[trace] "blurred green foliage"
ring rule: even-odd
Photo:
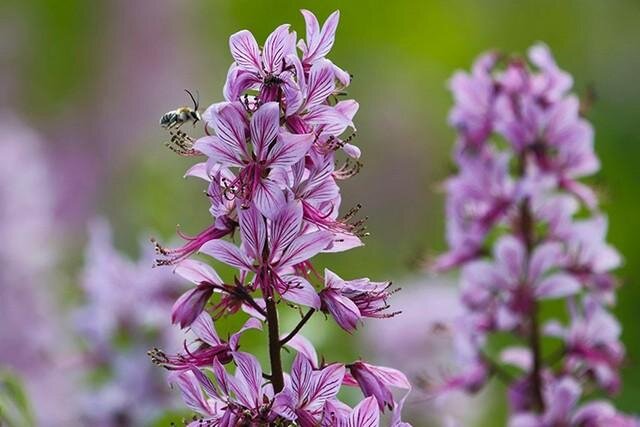
[[[31,427],[35,426],[30,403],[18,377],[7,371],[1,369],[0,374],[0,425],[7,425],[7,427]]]

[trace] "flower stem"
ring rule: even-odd
[[[544,411],[544,402],[542,390],[542,360],[539,327],[539,309],[537,300],[532,295],[531,302],[529,324],[530,328],[529,335],[529,346],[532,354],[533,362],[531,376],[533,391],[532,389],[534,405],[538,411]],[[520,217],[520,222],[521,230],[527,251],[527,256],[530,257],[534,246],[532,219],[529,204],[529,200],[526,198],[521,206]]]
[[[316,311],[314,309],[310,309],[304,316],[301,320],[295,327],[286,337],[281,340],[280,341],[280,346],[284,345],[292,339],[302,328],[313,315]]]
[[[281,356],[281,347],[279,335],[278,314],[276,304],[272,296],[271,297],[266,298],[266,317],[268,325],[269,352],[271,371],[271,380],[275,393],[281,392],[284,387],[284,380]]]
[[[532,391],[534,406],[539,412],[543,412],[545,407],[542,386],[542,360],[539,325],[539,309],[537,300],[531,291],[531,302],[529,324],[529,345],[532,355],[532,370],[531,375]],[[520,207],[520,230],[527,252],[527,258],[530,258],[535,244],[533,222],[529,198],[525,198]],[[519,173],[522,177],[525,171],[526,163],[526,150],[520,158],[519,167]]]

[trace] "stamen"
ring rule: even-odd
[[[363,165],[360,161],[354,161],[350,159],[346,159],[343,165],[338,168],[336,164],[336,168],[333,173],[334,178],[340,180],[344,180],[352,177],[356,175],[361,169]]]
[[[202,154],[193,148],[194,141],[186,132],[179,130],[175,131],[169,131],[171,139],[165,143],[165,146],[177,154],[184,157],[190,157],[199,156]]]

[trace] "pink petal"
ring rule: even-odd
[[[314,372],[311,392],[309,398],[309,409],[320,409],[327,400],[335,398],[340,390],[346,370],[344,365],[335,363],[327,366],[318,372]]]
[[[325,102],[330,95],[335,91],[335,79],[332,64],[328,61],[319,61],[314,64],[311,69],[307,86],[307,93],[306,108],[310,109]]]
[[[238,213],[241,232],[244,247],[247,251],[250,257],[257,259],[261,258],[266,239],[266,227],[264,218],[254,206],[247,209],[239,209]]]
[[[556,273],[544,279],[536,285],[535,295],[539,298],[559,298],[568,296],[577,293],[581,288],[580,282],[572,275],[565,273]]]
[[[171,319],[173,324],[178,324],[182,328],[190,326],[203,311],[209,299],[213,293],[213,288],[206,285],[200,285],[186,292],[179,297],[174,304],[171,311]]]
[[[315,137],[313,133],[305,134],[294,134],[287,132],[281,132],[275,145],[267,156],[270,166],[275,167],[285,167],[290,166],[299,161],[310,149],[314,141]]]
[[[292,275],[286,275],[282,277],[287,286],[278,286],[277,289],[281,296],[286,300],[295,304],[298,304],[310,307],[316,309],[320,309],[320,298],[312,285],[306,280],[304,278]]]
[[[355,303],[348,298],[339,294],[339,292],[326,291],[321,293],[321,299],[329,312],[341,328],[348,332],[353,332],[357,327],[358,323],[362,317],[359,309]]]
[[[191,372],[183,372],[176,375],[172,375],[170,378],[170,382],[177,384],[178,388],[179,388],[186,405],[191,409],[200,413],[210,414],[210,409],[198,381]]]
[[[254,37],[248,30],[243,30],[236,33],[231,36],[229,42],[231,53],[236,63],[240,68],[257,73],[262,70],[262,63],[260,55],[260,50]]]
[[[210,182],[211,178],[208,173],[207,162],[202,162],[196,164],[191,167],[185,172],[184,177],[196,177]]]
[[[283,192],[277,183],[267,178],[266,179],[262,179],[256,187],[253,194],[253,201],[255,205],[262,214],[271,219],[275,218],[286,201]]]
[[[271,224],[270,241],[270,245],[272,260],[280,255],[291,243],[299,234],[301,228],[303,211],[300,203],[292,201],[282,208],[273,220]]]
[[[343,115],[350,121],[352,121],[359,108],[359,103],[354,100],[344,100],[339,102],[335,105],[335,109]],[[353,126],[353,123],[350,124]]]
[[[312,63],[318,59],[324,57],[331,49],[335,40],[335,34],[339,20],[339,11],[333,12],[327,19],[319,33],[316,29],[317,27],[317,21],[311,12],[304,10],[302,12],[307,24],[307,50],[304,54],[304,63]],[[308,33],[311,28],[311,34]]]
[[[285,57],[289,52],[289,24],[283,24],[278,27],[268,36],[263,49],[263,59],[265,71],[268,73],[274,73],[278,74],[282,71]]]
[[[212,346],[221,344],[221,341],[218,336],[213,323],[211,316],[207,313],[203,311],[193,323],[190,328],[199,339]]]
[[[330,232],[324,231],[316,231],[296,238],[286,250],[279,262],[279,267],[291,266],[307,260],[311,258],[331,244],[333,240],[333,236]]]
[[[253,115],[250,123],[251,137],[253,143],[256,157],[263,160],[266,148],[275,140],[278,135],[279,123],[279,104],[276,102],[270,102],[261,106]]]
[[[238,343],[240,338],[242,334],[248,330],[253,329],[262,330],[262,322],[256,318],[252,318],[254,317],[248,319],[240,330],[232,335],[229,340],[229,345],[232,350],[238,350]]]
[[[306,40],[312,40],[317,38],[319,34],[320,28],[319,23],[317,19],[313,13],[306,9],[302,9],[301,12],[305,21],[306,27]]]
[[[524,267],[525,255],[525,249],[523,244],[516,238],[510,235],[506,235],[499,239],[494,250],[496,260],[506,269],[512,279],[519,277]]]
[[[366,398],[355,407],[347,422],[346,427],[378,427],[379,423],[379,415],[378,405],[374,397],[371,396]]]
[[[313,366],[310,360],[301,353],[297,353],[291,368],[291,386],[293,391],[301,398],[306,398],[308,395],[312,385]]]
[[[223,102],[214,104],[205,111],[205,115],[210,114],[212,118],[212,124],[217,136],[224,142],[230,145],[239,152],[246,152],[246,140],[248,124],[247,116],[243,105],[239,102]]]
[[[563,249],[561,244],[556,242],[548,242],[537,247],[534,251],[530,262],[528,275],[529,275],[530,280],[535,280],[549,270],[555,267],[560,266],[563,260]]]
[[[250,399],[257,408],[260,404],[262,395],[261,391],[262,383],[262,370],[256,357],[251,354],[242,352],[235,352],[233,355],[234,361],[237,367],[236,377],[244,380],[250,394]]]
[[[350,157],[354,159],[359,159],[361,156],[361,150],[356,146],[352,144],[348,143],[344,144],[342,148],[345,153]]]
[[[500,362],[511,365],[517,367],[525,372],[529,372],[531,368],[532,364],[532,355],[530,349],[523,347],[509,347],[500,352]]]
[[[242,165],[241,152],[229,144],[222,141],[216,136],[204,136],[206,137],[199,138],[194,145],[194,149],[207,156],[212,162],[221,164],[224,166],[234,166],[238,167]]]
[[[227,75],[227,78],[223,90],[224,99],[231,102],[240,100],[240,98],[247,90],[258,86],[262,81],[256,74],[247,71],[238,67],[236,63],[232,63]],[[205,122],[210,121],[203,115]]]
[[[200,252],[210,256],[220,261],[240,269],[247,270],[252,270],[252,264],[245,254],[241,252],[239,248],[227,241],[221,240],[213,240],[206,243],[200,248]]]
[[[312,343],[306,338],[300,334],[296,334],[292,339],[287,342],[286,346],[290,347],[302,354],[311,362],[315,369],[318,367],[318,358],[317,353]],[[280,338],[284,338],[285,334]]]
[[[205,282],[220,285],[224,282],[222,280],[214,269],[205,263],[194,260],[186,259],[177,264],[173,271],[177,274],[195,284],[199,284]]]
[[[386,385],[408,390],[411,389],[411,385],[405,374],[404,374],[398,370],[392,368],[381,366],[372,365],[367,363],[363,363],[372,372]]]

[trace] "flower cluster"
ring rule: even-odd
[[[195,140],[182,131],[173,132],[177,152],[189,156],[206,156],[206,161],[194,165],[186,174],[208,182],[206,194],[211,203],[212,225],[176,250],[156,245],[160,265],[173,265],[176,273],[194,284],[173,306],[172,321],[196,335],[181,354],[153,353],[153,361],[173,371],[172,380],[179,387],[188,406],[202,416],[193,425],[229,426],[233,425],[378,426],[381,412],[390,411],[393,425],[407,425],[399,420],[403,400],[393,396],[393,388],[411,389],[402,372],[358,361],[348,364],[319,362],[312,344],[298,333],[315,313],[329,314],[345,330],[352,333],[364,317],[383,318],[396,314],[389,311],[390,283],[365,279],[345,280],[328,269],[323,275],[315,269],[311,260],[316,254],[340,252],[362,245],[361,238],[365,233],[363,221],[355,219],[359,206],[339,217],[341,199],[338,182],[355,174],[359,168],[360,149],[351,143],[355,130],[353,119],[358,109],[357,101],[343,98],[351,76],[326,58],[333,44],[340,13],[334,12],[321,27],[313,13],[302,10],[306,25],[306,38],[299,41],[288,25],[281,25],[269,35],[261,49],[250,31],[240,31],[230,36],[230,48],[233,59],[224,89],[225,101],[211,105],[202,115],[206,136]],[[255,355],[240,351],[241,335],[248,330],[267,330],[270,371],[264,372]],[[250,317],[241,329],[227,340],[221,339],[214,328],[215,320],[242,312]],[[280,333],[278,313],[287,307],[309,307],[297,326],[287,334]],[[336,397],[342,385],[360,387],[365,399],[353,410]],[[209,256],[236,272],[226,281],[209,265],[190,257],[196,252]],[[289,374],[285,373],[280,353],[285,345],[298,352]],[[337,167],[338,156],[346,159]],[[237,242],[225,236],[238,236]],[[235,365],[235,374],[228,372]]]
[[[68,380],[74,374],[69,365],[65,345],[68,338],[54,289],[59,284],[57,270],[59,235],[59,228],[55,218],[58,188],[51,183],[55,175],[46,153],[46,141],[11,111],[0,109],[0,132],[2,139],[0,146],[0,232],[3,236],[3,243],[0,248],[0,261],[3,267],[0,273],[0,376],[0,386],[3,390],[0,397],[0,424],[23,425],[18,419],[12,424],[13,412],[9,397],[19,396],[13,392],[13,373],[21,378],[33,412],[33,420],[28,424],[46,427],[73,424],[76,408],[77,393]]]
[[[454,156],[459,173],[447,181],[447,234],[450,250],[436,261],[435,265],[440,271],[461,266],[461,299],[464,305],[462,346],[472,351],[456,375],[441,384],[440,391],[456,387],[477,391],[493,373],[508,381],[512,426],[545,426],[564,425],[581,426],[638,425],[638,421],[617,413],[611,405],[603,401],[584,402],[586,392],[595,389],[615,394],[620,384],[618,372],[625,351],[619,339],[620,325],[607,309],[614,303],[615,282],[610,272],[620,264],[620,256],[605,240],[607,219],[599,210],[595,193],[578,179],[597,172],[599,163],[593,149],[593,129],[586,120],[578,98],[570,93],[573,78],[557,67],[547,47],[540,44],[529,49],[529,62],[521,58],[505,58],[495,53],[486,54],[475,63],[471,73],[457,72],[450,82],[455,102],[449,121],[459,134]],[[512,334],[526,345],[503,348],[499,356],[492,358],[486,343],[488,336],[497,332]],[[558,310],[544,310],[559,316],[543,316],[542,306],[553,300],[561,300],[552,307],[564,306],[568,314],[561,316]]]
[[[85,347],[81,360],[84,377],[81,384],[83,404],[82,415],[86,422],[96,426],[131,425],[145,425],[152,421],[170,407],[176,407],[177,402],[166,383],[166,377],[149,364],[146,353],[150,346],[161,341],[162,345],[175,351],[180,348],[182,337],[178,328],[173,327],[166,314],[183,285],[169,271],[151,268],[154,252],[147,249],[136,263],[114,249],[110,228],[104,220],[95,220],[90,229],[90,236],[81,283],[86,302],[74,311],[76,330],[83,339]],[[107,372],[99,381],[95,381],[95,372]]]

